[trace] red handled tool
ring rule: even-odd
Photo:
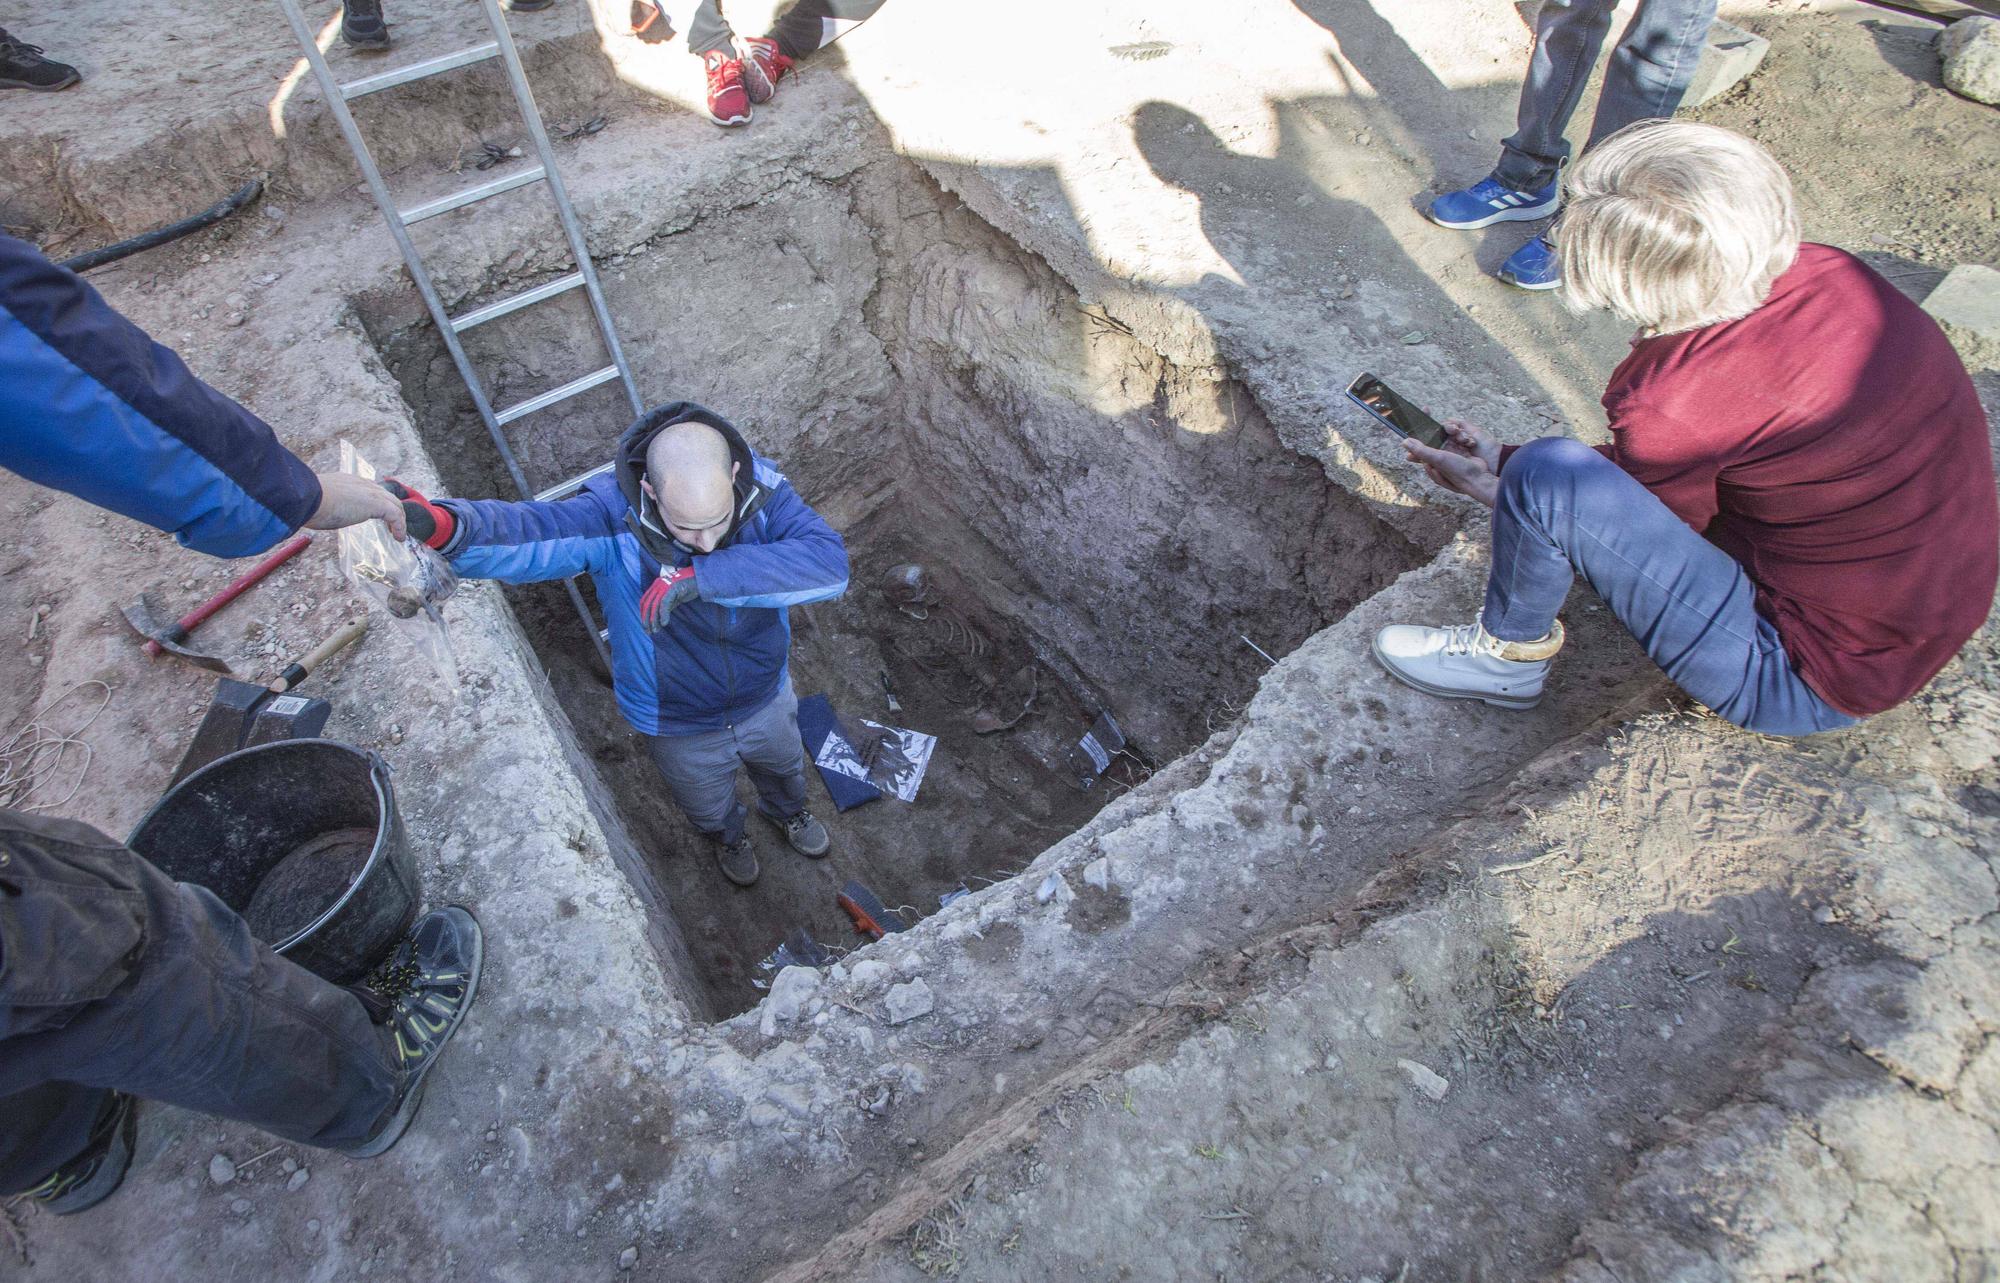
[[[167,650],[204,666],[227,672],[227,667],[220,660],[194,652],[185,645],[190,632],[310,544],[314,536],[302,532],[279,547],[212,597],[170,625],[160,619],[157,603],[144,594],[124,608],[124,614],[135,629],[148,638],[143,648],[147,655],[155,657]]]

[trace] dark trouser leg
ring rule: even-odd
[[[1716,11],[1716,0],[1643,0],[1609,61],[1586,149],[1637,120],[1671,117],[1678,107],[1700,61]]]
[[[794,59],[802,58],[833,42],[875,14],[887,0],[800,0],[774,22],[770,35],[783,54]]]
[[[111,1091],[51,1081],[0,1099],[0,1197],[33,1187],[60,1166],[82,1153],[91,1141],[93,1127],[114,1095]]]
[[[696,829],[730,846],[740,839],[748,811],[736,800],[735,785],[738,760],[733,729],[692,734],[649,737],[648,748],[676,803]]]
[[[1564,133],[1584,91],[1612,20],[1616,0],[1545,0],[1537,16],[1535,45],[1524,82],[1517,112],[1517,132],[1506,140],[1495,175],[1510,187],[1523,191],[1541,188],[1553,180],[1571,153]]]
[[[61,1123],[84,1108],[74,1094],[48,1085],[116,1090],[252,1124],[283,1139],[341,1149],[365,1140],[396,1098],[399,1081],[387,1044],[356,996],[271,953],[236,915],[203,889],[175,883],[129,850],[87,826],[0,811],[0,1026],[0,1128],[12,1166],[0,1171],[0,1191],[27,1188],[77,1153],[78,1138]]]
[[[805,755],[797,718],[797,698],[788,676],[775,697],[761,710],[738,727],[738,752],[747,767],[758,794],[760,811],[771,818],[786,819],[806,809]]]
[[[1775,735],[1798,735],[1850,725],[1857,720],[1830,707],[1794,672],[1774,627],[1754,609],[1755,587],[1738,563],[1699,535],[1628,474],[1600,454],[1572,440],[1546,437],[1515,452],[1504,469],[1493,519],[1493,558],[1483,617],[1488,633],[1503,640],[1530,641],[1547,635],[1577,571],[1581,573],[1657,664],[1686,692],[1736,725]]]
[[[722,14],[719,0],[701,0],[690,20],[687,33],[688,49],[697,56],[721,49],[735,58],[733,31]]]

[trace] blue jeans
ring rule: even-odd
[[[1482,622],[1491,636],[1521,642],[1547,635],[1578,571],[1677,686],[1733,724],[1771,735],[1798,735],[1850,726],[1859,720],[1826,704],[1795,672],[1774,626],[1754,609],[1755,587],[1739,563],[1698,534],[1632,477],[1599,453],[1570,438],[1543,438],[1515,451],[1503,470],[1492,525],[1492,562]]]
[[[1516,190],[1534,190],[1551,183],[1571,154],[1565,131],[1586,86],[1611,23],[1617,0],[1544,0],[1536,19],[1536,41],[1519,103],[1516,133],[1505,141],[1496,176]],[[1609,61],[1586,148],[1636,120],[1670,117],[1678,107],[1698,65],[1716,10],[1716,0],[1643,0]]]

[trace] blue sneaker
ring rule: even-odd
[[[1492,175],[1469,188],[1435,198],[1427,210],[1428,217],[1440,226],[1458,230],[1478,229],[1504,221],[1530,221],[1553,215],[1559,206],[1559,178],[1534,191],[1520,191],[1508,186]]]
[[[1529,241],[1508,258],[1498,271],[1498,278],[1507,283],[1528,290],[1552,290],[1561,284],[1561,270],[1556,250],[1547,233]]]

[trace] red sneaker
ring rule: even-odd
[[[760,104],[767,102],[774,96],[779,82],[792,70],[793,60],[779,51],[777,43],[773,39],[752,37],[744,39],[743,78],[750,102]]]
[[[715,50],[704,55],[707,78],[707,108],[710,119],[717,125],[727,127],[747,124],[751,120],[752,110],[744,82],[744,66],[741,60],[729,57],[723,51]]]

